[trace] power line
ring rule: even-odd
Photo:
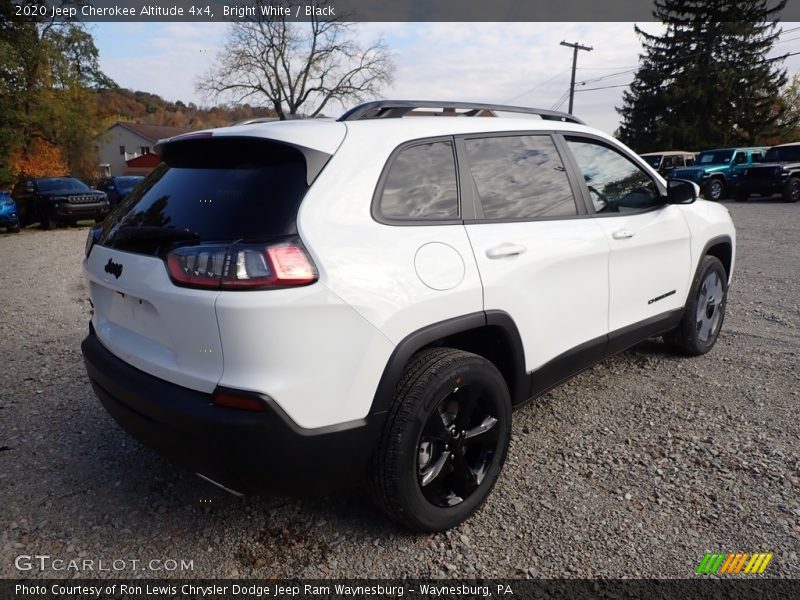
[[[636,68],[609,74],[596,78],[584,80],[575,85],[584,85],[588,83],[594,83],[626,74],[637,72],[640,67]],[[692,54],[663,61],[666,63],[674,63],[683,61],[703,55],[707,54],[706,50]],[[778,60],[788,56],[793,56],[794,54],[787,54],[769,60]],[[794,41],[800,39],[800,36],[782,41]],[[798,27],[788,31],[800,30],[800,27]],[[783,42],[775,42],[776,44]]]
[[[610,67],[578,67],[578,71],[589,70],[603,70],[624,69],[628,69],[639,68],[636,66],[612,66]]]
[[[773,44],[774,45],[775,45],[787,42],[794,41],[800,39],[800,36],[796,37],[794,37],[787,39],[778,41]]]
[[[600,77],[585,80],[575,83],[576,87],[590,83],[595,83],[626,74],[637,72],[642,66],[635,67],[625,67],[623,71],[607,74]],[[527,94],[552,81],[565,73],[568,69],[561,72],[557,75],[541,83],[511,99],[504,102],[507,103]],[[667,60],[666,63],[679,62],[706,54],[708,52],[704,51],[682,57]],[[779,60],[800,54],[800,51],[787,54],[782,54],[767,61]],[[582,67],[578,70],[600,70],[624,67]],[[591,91],[594,89],[607,89],[615,87],[626,87],[624,86],[606,86],[599,88],[593,88],[578,90],[576,91]],[[796,31],[800,31],[800,26],[781,31],[781,35]],[[773,45],[780,43],[799,40],[800,36],[788,39],[776,41]],[[563,101],[560,97],[558,103],[563,104]]]
[[[605,86],[592,88],[578,89],[574,90],[577,92],[584,92],[591,91],[608,89],[624,87],[628,87],[632,84],[630,83],[626,84],[608,86]]]
[[[605,86],[590,88],[576,89],[575,92],[583,92],[599,90],[610,89],[624,87],[628,87],[632,84],[630,83],[622,85]],[[780,59],[792,56],[800,55],[800,51],[799,51],[779,56]],[[576,85],[580,85],[588,82],[582,82]]]
[[[567,98],[569,95],[569,90],[567,90],[561,95],[551,107],[551,110],[558,110]]]
[[[504,101],[503,104],[507,104],[523,96],[524,96],[554,80],[566,73],[570,71],[570,68],[567,69],[548,79],[523,92],[516,96]]]

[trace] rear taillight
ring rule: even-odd
[[[266,410],[266,405],[260,397],[243,393],[218,389],[213,393],[212,400],[212,404],[227,408],[232,408],[254,412],[262,412]]]
[[[166,261],[169,274],[174,283],[181,286],[210,289],[233,290],[253,290],[307,285],[317,281],[318,273],[309,255],[298,240],[271,244],[253,244],[237,243],[229,245],[209,244],[182,247],[168,253]]]

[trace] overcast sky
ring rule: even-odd
[[[394,54],[397,68],[394,83],[383,95],[395,99],[429,99],[495,102],[567,110],[565,94],[569,86],[572,50],[558,45],[563,40],[593,46],[593,52],[579,52],[575,113],[589,124],[612,134],[619,122],[615,107],[620,105],[624,86],[632,81],[633,73],[622,73],[637,67],[641,45],[634,32],[634,23],[369,23],[360,25],[360,37],[372,38],[382,34]],[[154,93],[172,101],[180,100],[203,105],[210,103],[195,92],[195,80],[207,70],[224,42],[229,23],[95,23],[90,26],[94,34],[103,70],[122,87]],[[800,30],[783,35],[773,54],[800,51]],[[790,74],[800,71],[799,55],[788,58],[785,64]],[[661,28],[658,23],[643,23],[643,29],[654,32]],[[794,29],[799,23],[783,23],[783,29]],[[326,112],[332,116],[339,113],[340,106]]]

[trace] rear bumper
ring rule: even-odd
[[[140,371],[110,353],[100,342],[90,325],[90,333],[82,344],[85,366],[94,390],[104,407],[129,434],[174,462],[236,491],[249,492],[269,489],[279,491],[319,491],[353,483],[363,475],[384,421],[385,413],[377,413],[359,421],[317,429],[301,429],[267,398],[269,409],[261,414],[213,406],[210,395],[173,384]]]

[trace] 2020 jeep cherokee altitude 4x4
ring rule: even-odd
[[[442,530],[460,523],[481,506],[501,471],[510,438],[511,410],[599,360],[651,336],[663,334],[683,353],[698,355],[712,349],[721,328],[734,261],[735,231],[725,207],[697,199],[695,183],[664,180],[626,147],[565,113],[458,103],[383,101],[360,105],[337,120],[292,121],[219,129],[176,137],[158,145],[163,162],[88,238],[84,270],[94,311],[83,351],[89,376],[101,403],[130,434],[213,482],[232,490],[286,487],[324,487],[367,479],[378,503],[395,519],[416,530]],[[453,118],[404,118],[419,108],[444,108]]]

